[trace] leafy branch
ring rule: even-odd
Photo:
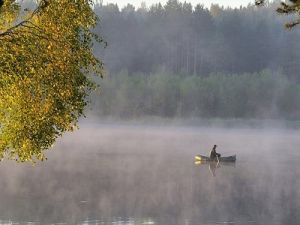
[[[10,36],[15,33],[17,29],[21,27],[25,27],[29,28],[30,27],[26,24],[30,24],[32,28],[36,28],[36,29],[40,30],[42,29],[38,27],[33,23],[31,21],[35,15],[39,14],[40,12],[46,8],[49,4],[49,0],[43,0],[41,1],[40,1],[37,7],[36,7],[28,18],[18,23],[4,31],[5,32],[0,33],[0,40],[1,38],[2,37],[10,35],[8,36]],[[4,2],[3,0],[0,0],[0,8],[3,6]]]
[[[279,7],[275,10],[280,14],[283,14],[288,15],[298,13],[300,13],[300,1],[298,0],[289,0],[290,3],[288,4],[284,2],[281,2]],[[299,18],[295,20],[285,24],[285,27],[289,29],[293,28],[294,27],[299,24],[300,24],[300,18]],[[264,5],[266,2],[266,0],[255,0],[255,5],[260,6]]]

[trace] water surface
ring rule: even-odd
[[[84,126],[79,131],[65,136],[58,142],[54,150],[47,152],[48,160],[35,166],[17,164],[13,162],[2,162],[0,172],[0,224],[85,224],[148,225],[152,224],[165,225],[256,224],[267,225],[286,224],[291,225],[300,223],[300,191],[299,132],[294,130],[242,129],[226,129],[174,127],[126,126],[110,126],[106,125]],[[224,155],[237,154],[237,162],[233,165],[221,165],[215,171],[214,177],[208,165],[195,165],[193,158],[195,154],[207,154],[214,143],[218,145],[218,151]]]

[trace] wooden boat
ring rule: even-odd
[[[224,167],[222,166],[229,167],[234,167],[236,166],[235,163],[236,165],[235,161],[230,161],[232,162],[228,161],[224,162],[224,161],[219,162],[215,161],[206,161],[196,160],[195,159],[194,164],[198,166],[201,165],[201,166],[205,165],[216,166],[220,167],[220,166]]]
[[[236,155],[231,155],[233,156],[219,157],[219,161],[222,162],[235,162],[236,160]],[[212,161],[209,157],[201,155],[196,155],[195,158],[196,161],[201,161],[208,162],[217,161],[217,159],[213,160]]]

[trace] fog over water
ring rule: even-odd
[[[163,126],[95,125],[82,125],[79,131],[66,135],[56,144],[55,149],[47,152],[48,160],[35,166],[4,161],[0,165],[0,189],[0,224],[28,224],[32,222],[39,224],[116,224],[120,225],[153,224],[165,225],[186,224],[192,225],[197,224],[271,224],[300,224],[300,176],[299,151],[298,151],[300,131],[283,129],[253,129],[195,128],[179,126]],[[233,164],[221,164],[213,177],[208,165],[194,165],[195,154],[207,154],[213,145],[217,143],[219,152],[224,155],[237,154],[237,162]]]

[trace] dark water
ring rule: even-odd
[[[256,224],[267,225],[283,224],[287,225],[300,224],[300,172],[299,131],[277,130],[215,129],[195,129],[172,127],[110,127],[106,126],[94,127],[83,126],[79,131],[64,137],[55,148],[47,153],[48,161],[34,166],[16,164],[12,162],[1,162],[0,167],[0,224],[84,224],[149,225],[153,224],[164,225]],[[218,144],[218,151],[224,155],[237,154],[237,164],[221,165],[215,171],[214,177],[208,165],[195,165],[193,159],[196,153],[206,154],[213,144]]]

